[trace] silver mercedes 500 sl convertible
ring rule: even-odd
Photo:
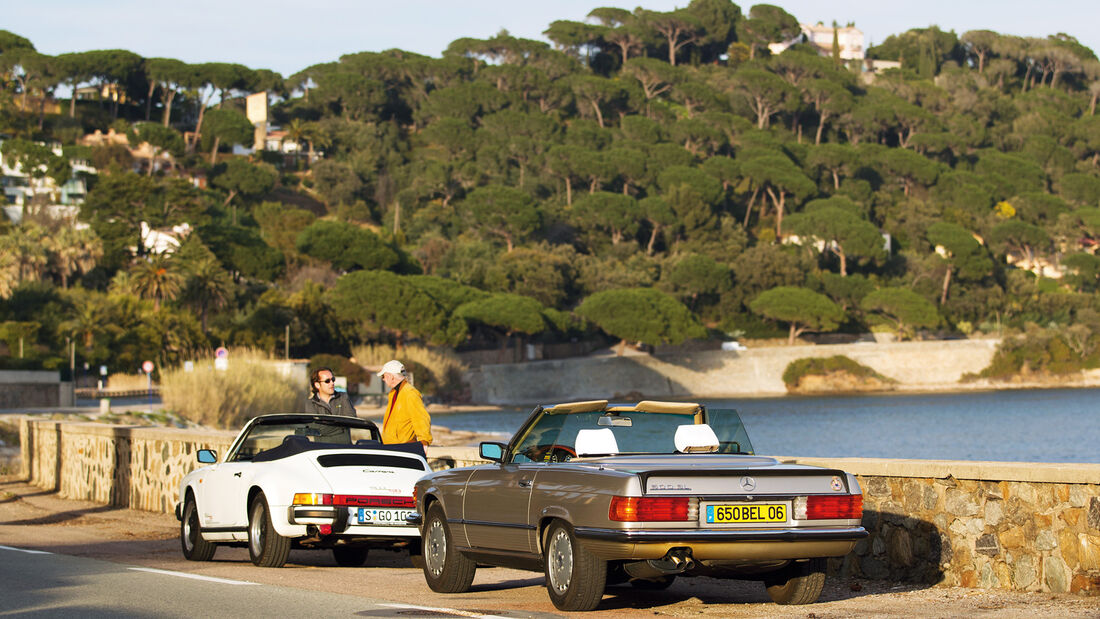
[[[826,558],[845,556],[867,533],[862,526],[862,493],[855,477],[839,470],[781,463],[773,458],[756,456],[737,411],[712,409],[694,403],[642,401],[634,405],[610,405],[605,400],[538,407],[508,443],[481,442],[480,455],[492,463],[431,473],[416,483],[416,505],[423,541],[425,579],[433,591],[454,593],[469,590],[478,563],[545,572],[548,594],[557,609],[573,611],[596,609],[608,583],[627,582],[641,589],[667,588],[678,575],[761,580],[777,604],[800,604],[816,602],[825,581]]]

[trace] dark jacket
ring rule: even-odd
[[[306,413],[317,414],[326,414],[356,417],[356,412],[346,392],[337,391],[328,403],[321,401],[316,394],[312,395],[307,401],[306,408]]]

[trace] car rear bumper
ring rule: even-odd
[[[850,552],[858,541],[869,535],[862,526],[811,529],[789,528],[721,530],[623,530],[586,527],[575,527],[575,534],[588,550],[606,559],[654,559],[662,557],[672,548],[689,547],[697,560],[734,559],[766,559],[770,560],[800,558],[842,556]]]
[[[578,538],[627,543],[677,542],[751,542],[769,541],[786,542],[809,541],[857,541],[868,536],[868,532],[862,527],[836,527],[816,529],[787,528],[777,529],[699,530],[690,529],[660,530],[628,530],[587,527],[575,527],[575,533]]]
[[[349,519],[349,510],[345,507],[302,505],[293,505],[288,508],[288,523],[292,525],[312,525],[316,526],[327,525],[332,526],[331,533],[336,534],[381,537],[420,537],[419,529],[413,524],[406,521],[392,524],[358,524]]]

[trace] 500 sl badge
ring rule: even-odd
[[[668,490],[677,491],[685,491],[689,492],[692,491],[692,487],[679,483],[674,484],[670,483],[651,483],[649,486],[648,491],[670,491]]]

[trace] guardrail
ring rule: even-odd
[[[160,396],[160,388],[156,386],[152,387],[153,388],[124,390],[108,389],[99,389],[81,388],[75,389],[75,394],[77,398],[91,399],[114,398],[148,396]]]

